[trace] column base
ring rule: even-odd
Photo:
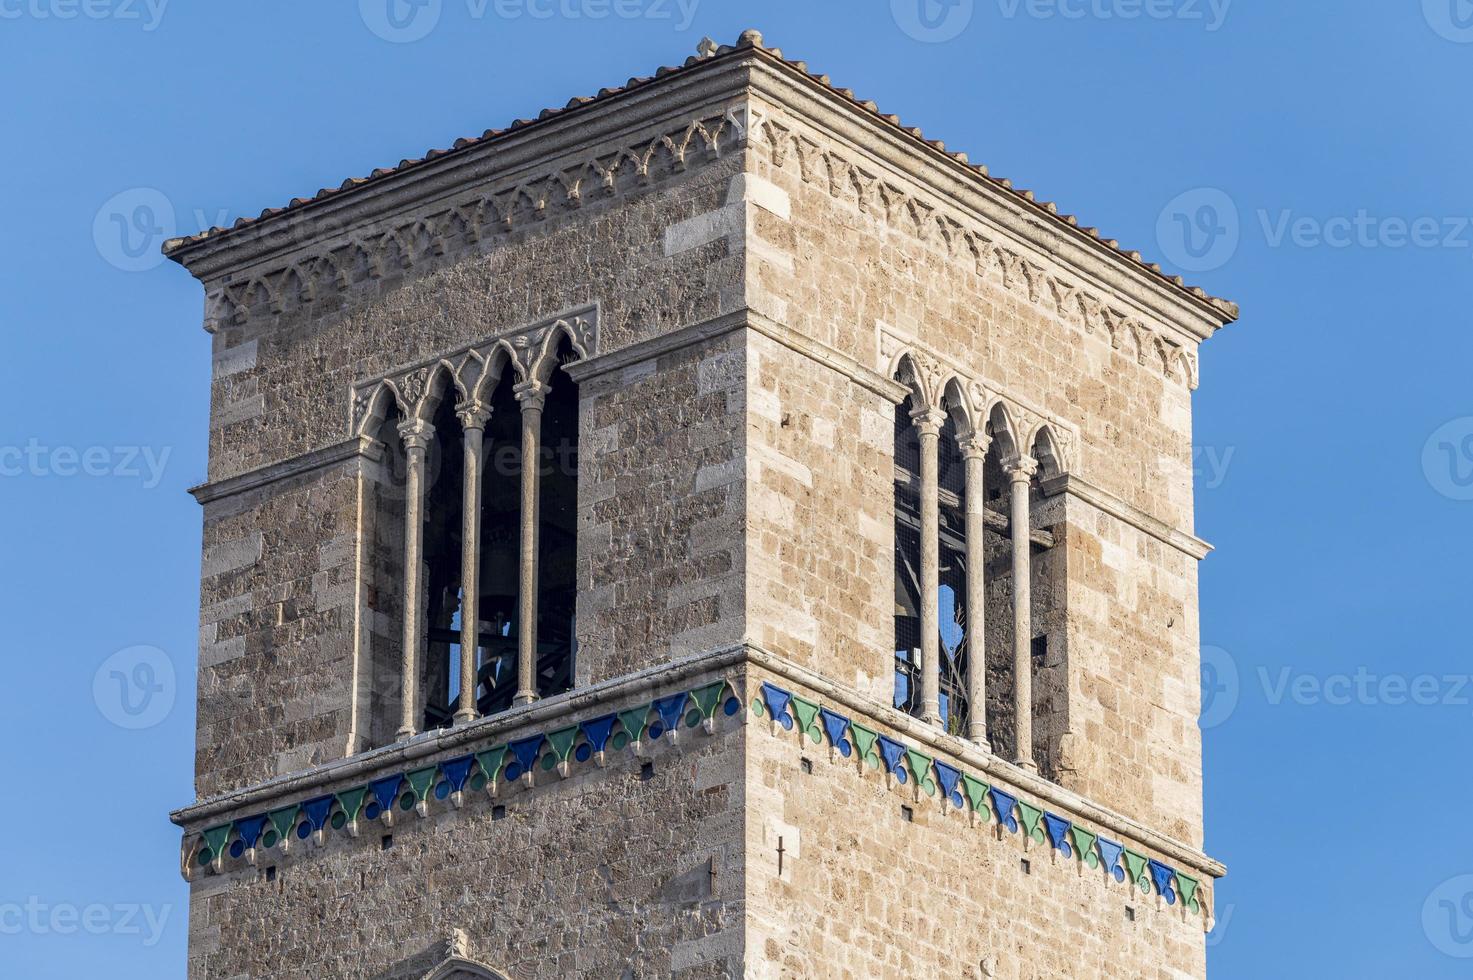
[[[414,728],[401,727],[396,733],[396,741],[407,741],[419,733]]]
[[[517,705],[530,704],[540,699],[538,693],[531,691],[518,691],[513,698],[513,704]]]
[[[1013,764],[1031,773],[1037,773],[1039,770],[1037,765],[1032,759],[1014,759]]]
[[[453,724],[457,726],[467,724],[479,717],[475,713],[463,712],[456,712],[453,717]]]
[[[969,738],[981,751],[989,755],[993,755],[993,748],[985,733],[972,733]]]

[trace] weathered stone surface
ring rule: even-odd
[[[1219,309],[1026,208],[1016,198],[867,113],[823,96],[817,83],[749,44],[654,86],[433,164],[261,223],[262,232],[215,235],[180,256],[204,282],[215,347],[203,545],[196,807],[176,815],[188,834],[301,798],[322,768],[394,743],[401,683],[403,486],[393,447],[355,430],[354,387],[577,309],[596,308],[597,349],[567,368],[580,385],[575,691],[542,703],[552,728],[630,704],[583,704],[578,692],[638,674],[647,701],[663,668],[684,658],[737,648],[845,692],[854,721],[894,731],[894,414],[908,390],[892,378],[907,357],[952,411],[996,419],[989,469],[988,599],[986,633],[992,776],[1034,785],[1011,766],[1013,640],[1002,453],[1054,447],[1033,495],[1033,528],[1049,531],[1030,568],[1033,629],[1048,651],[1033,664],[1034,753],[1047,780],[1031,793],[1063,814],[1106,812],[1120,835],[1208,880],[1222,870],[1203,855],[1195,562],[1206,552],[1192,530],[1190,397],[1199,343],[1227,318]],[[386,848],[379,827],[256,867],[192,873],[190,977],[196,980],[317,976],[419,980],[454,952],[451,929],[463,929],[466,954],[514,977],[881,977],[1202,976],[1204,920],[1185,915],[906,794],[850,761],[742,719],[766,668],[739,666],[744,713],[704,732],[504,796],[402,822]]]

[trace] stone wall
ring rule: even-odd
[[[228,857],[223,872],[192,871],[189,976],[194,980],[330,977],[346,980],[419,980],[437,965],[456,929],[464,932],[466,955],[519,978],[682,976],[690,979],[741,976],[745,946],[744,731],[740,721],[718,710],[715,734],[684,727],[677,739],[647,740],[639,753],[609,750],[606,765],[573,762],[567,779],[537,767],[534,786],[502,779],[494,799],[468,789],[461,808],[430,795],[425,816],[398,810],[393,827],[365,818],[356,838],[343,829],[327,829],[323,845],[292,838],[290,850],[261,847],[254,866]],[[350,781],[326,781],[311,791],[339,791],[396,768],[389,762]],[[599,709],[625,708],[660,692],[652,686]],[[467,750],[524,736],[525,730],[500,731]],[[255,804],[262,809],[291,801],[288,796]],[[550,724],[555,728],[578,719],[565,713]],[[413,761],[415,767],[434,763],[430,756]]]
[[[210,456],[212,487],[226,486],[349,440],[352,385],[577,306],[599,304],[599,354],[609,354],[738,308],[742,250],[723,234],[687,248],[670,249],[666,231],[724,206],[742,160],[729,133],[720,158],[713,153],[687,172],[655,171],[647,181],[510,234],[473,242],[469,234],[407,268],[390,262],[382,273],[272,315],[258,305],[244,322],[216,329]],[[362,457],[208,504],[202,607],[206,644],[199,690],[197,790],[204,797],[387,741],[397,726],[400,610],[390,585],[402,556],[394,479],[370,458]],[[696,352],[642,363],[614,384],[597,380],[580,413],[592,478],[580,488],[586,582],[579,668],[584,680],[610,676],[629,664],[740,638],[741,603],[721,581],[740,574],[741,483],[733,462],[740,456],[743,378],[718,356],[740,348],[739,339],[713,346],[710,364]],[[721,120],[721,109],[693,114]],[[373,546],[355,554],[360,535]],[[659,536],[662,559],[648,548]]]
[[[989,222],[972,219],[934,190],[935,169],[858,142],[875,127],[801,118],[777,100],[759,100],[748,167],[783,207],[754,211],[752,237],[763,244],[748,263],[749,302],[795,332],[863,365],[883,371],[895,343],[932,355],[943,368],[977,380],[1069,438],[1069,472],[1121,502],[1123,509],[1189,536],[1192,525],[1190,399],[1189,376],[1115,321],[1112,328],[1060,299],[1065,284],[1083,281],[1071,270],[1016,258],[1029,250]],[[1200,739],[1196,727],[1195,569],[1193,560],[1113,515],[1092,510],[1084,528],[1061,522],[1061,554],[1036,556],[1033,597],[1035,635],[1049,635],[1047,662],[1035,664],[1035,753],[1046,772],[1120,810],[1182,831],[1200,824]],[[889,518],[836,506],[826,521],[796,522],[786,545],[817,569],[841,564],[850,552],[886,551],[893,545]],[[845,639],[821,654],[838,678],[850,682],[856,635],[840,604],[825,602],[826,579],[788,582],[786,617],[813,635]],[[989,661],[1011,674],[1010,568],[998,567],[988,619]],[[807,411],[838,425],[856,416],[852,401],[864,391],[827,393],[822,371],[790,369],[795,384],[807,385]],[[1065,504],[1043,499],[1041,478],[1035,496],[1035,528],[1063,520]],[[868,620],[880,633],[873,663],[890,647],[883,622]],[[883,470],[888,438],[863,463]],[[977,253],[965,232],[987,238],[991,252]],[[1073,696],[1085,693],[1094,708],[1078,714]],[[873,482],[860,492],[885,498],[889,490]],[[1076,601],[1090,624],[1072,625]],[[828,465],[842,472],[848,464],[839,456]],[[1011,711],[1002,706],[1003,731]]]
[[[487,736],[544,710],[568,724],[594,711],[588,692],[639,674],[646,696],[685,658],[741,650],[742,715],[703,733],[507,795],[405,821],[385,848],[378,828],[254,868],[192,869],[191,978],[209,980],[313,975],[413,980],[430,970],[453,925],[465,928],[471,953],[517,977],[1202,976],[1203,920],[1002,834],[762,720],[739,723],[776,663],[815,700],[832,684],[857,722],[915,733],[918,723],[888,709],[893,689],[893,414],[907,390],[891,378],[897,348],[915,349],[1005,400],[1018,425],[1048,424],[1068,459],[1037,481],[1032,523],[1054,540],[1033,550],[1033,627],[1049,650],[1034,666],[1035,753],[1050,784],[945,735],[938,744],[1074,819],[1111,822],[1127,843],[1205,880],[1222,871],[1202,855],[1196,587],[1191,491],[1190,395],[1197,345],[1173,325],[1145,327],[1136,284],[1081,269],[1010,238],[1040,233],[1036,217],[964,208],[955,175],[934,157],[758,56],[578,123],[523,142],[340,239],[305,240],[286,264],[205,278],[216,351],[204,549],[197,787],[204,804],[181,812],[187,863],[207,831],[287,796],[331,792],[343,761],[432,760],[440,734],[389,746],[397,721],[402,519],[394,474],[397,449],[354,432],[354,385],[577,308],[596,307],[598,347],[567,371],[579,384],[577,683],[572,693],[473,724]],[[999,758],[1011,758],[1011,586],[1005,539],[993,529],[987,618],[989,709]]]
[[[846,758],[828,742],[755,716],[748,724],[747,754],[748,806],[746,816],[748,978],[885,978],[954,977],[1007,980],[1203,977],[1205,973],[1204,918],[1179,899],[1172,905],[1040,841],[1000,828],[995,818],[946,803],[861,762],[858,750]],[[857,722],[894,734],[882,711],[861,712],[827,700]],[[1080,818],[1059,803],[1034,796],[1031,802],[1069,819]],[[821,704],[824,696],[778,677],[772,679]],[[965,767],[957,758],[920,746],[935,757]],[[758,671],[748,689],[766,674]]]

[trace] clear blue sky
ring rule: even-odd
[[[1199,533],[1220,548],[1202,564],[1202,632],[1212,668],[1206,747],[1208,850],[1228,864],[1210,958],[1217,978],[1468,976],[1473,959],[1473,855],[1457,830],[1473,799],[1466,760],[1473,713],[1466,617],[1473,463],[1469,281],[1473,274],[1468,96],[1473,75],[1473,6],[1465,0],[1296,0],[984,0],[769,2],[645,0],[442,0],[434,28],[413,42],[425,20],[389,21],[384,1],[219,3],[146,0],[0,0],[0,324],[1,611],[8,626],[0,700],[9,805],[0,809],[0,962],[17,978],[183,977],[187,897],[167,810],[190,800],[200,512],[184,490],[205,475],[208,356],[200,288],[181,269],[151,261],[161,227],[183,234],[271,206],[684,58],[705,32],[728,43],[747,25],[857,92],[1117,237],[1243,304],[1244,318],[1204,347],[1197,409]]]

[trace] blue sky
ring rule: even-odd
[[[1202,565],[1202,633],[1207,659],[1207,849],[1228,864],[1210,954],[1215,977],[1466,977],[1473,960],[1473,857],[1454,829],[1473,801],[1466,757],[1473,703],[1464,631],[1473,485],[1473,342],[1467,333],[1473,238],[1466,97],[1473,74],[1473,6],[1465,0],[1216,0],[848,0],[724,3],[694,0],[447,0],[395,22],[383,0],[230,4],[152,0],[0,0],[0,320],[3,324],[0,431],[0,611],[10,626],[0,704],[11,805],[0,809],[0,957],[16,977],[183,977],[187,897],[167,810],[190,800],[200,512],[184,491],[205,475],[208,350],[197,283],[154,257],[161,235],[228,221],[686,57],[704,33],[728,43],[746,26],[885,108],[1209,288],[1243,303],[1244,318],[1205,346],[1197,396],[1199,534],[1219,547]]]

